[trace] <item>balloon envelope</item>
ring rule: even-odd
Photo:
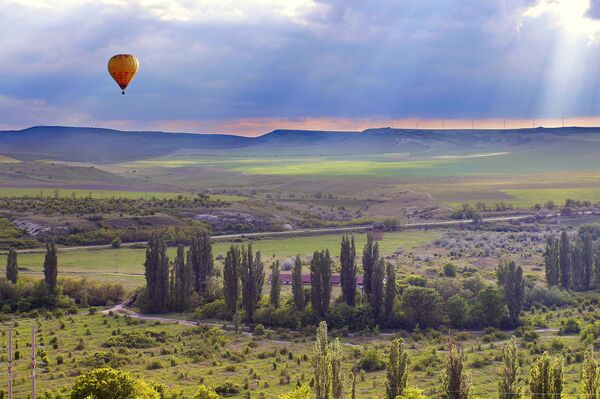
[[[110,74],[122,90],[123,95],[125,89],[135,76],[139,68],[139,61],[134,55],[128,54],[118,54],[111,58],[108,63],[108,70]]]

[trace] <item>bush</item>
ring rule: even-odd
[[[217,394],[224,396],[232,396],[238,394],[240,391],[240,387],[236,384],[235,384],[230,381],[226,381],[226,382],[218,386],[214,389]]]
[[[265,327],[261,324],[257,324],[254,329],[254,334],[257,336],[263,336],[265,333]]]
[[[457,266],[451,263],[446,263],[443,267],[443,274],[447,277],[456,277],[457,273]]]
[[[158,392],[141,380],[137,380],[129,373],[109,368],[99,368],[76,378],[71,393],[71,399],[101,398],[122,399],[136,398],[143,399],[160,399]]]
[[[582,326],[582,324],[580,320],[569,318],[568,320],[561,325],[560,332],[562,334],[579,334],[581,330]]]
[[[381,356],[375,348],[370,348],[364,352],[358,364],[359,368],[367,372],[371,372],[383,370],[386,366],[385,362],[382,360],[383,356]]]
[[[214,390],[203,385],[199,385],[198,392],[194,395],[193,399],[219,399],[219,396]]]
[[[121,248],[122,244],[121,238],[120,237],[116,237],[112,240],[111,245],[111,247],[115,249]]]
[[[216,300],[216,301],[209,303],[195,309],[193,313],[193,317],[197,320],[212,319],[229,319],[230,315],[224,300]]]

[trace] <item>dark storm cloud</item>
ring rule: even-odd
[[[523,12],[537,1],[519,0],[321,0],[314,4],[308,0],[295,0],[297,8],[278,10],[280,3],[261,0],[254,3],[170,1],[162,8],[134,1],[119,5],[102,2],[74,2],[47,8],[10,4],[0,5],[0,74],[0,125],[20,124],[23,117],[43,123],[67,121],[132,121],[261,118],[337,117],[346,118],[384,117],[397,118],[409,117],[436,118],[530,117],[539,112],[549,54],[554,48],[556,27],[542,17],[524,21]],[[140,57],[141,69],[127,96],[122,97],[106,72],[106,60],[114,53],[131,51]]]

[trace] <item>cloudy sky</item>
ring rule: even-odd
[[[177,131],[258,134],[280,127],[339,129],[360,129],[368,126],[427,127],[498,126],[506,119],[509,126],[558,123],[581,124],[600,122],[600,32],[600,0],[131,0],[0,0],[0,128],[22,128],[34,125],[51,124]],[[106,61],[115,53],[134,53],[140,60],[140,72],[124,97],[106,71]]]

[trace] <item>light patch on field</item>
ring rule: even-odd
[[[11,163],[21,163],[21,161],[6,156],[0,155],[0,164]]]
[[[564,205],[565,201],[568,199],[583,201],[600,202],[600,188],[533,188],[531,189],[498,189],[497,192],[509,196],[509,198],[503,199],[476,198],[476,195],[471,195],[470,199],[466,201],[447,201],[444,203],[456,209],[464,203],[467,203],[473,206],[478,202],[482,202],[488,205],[493,205],[500,202],[511,203],[516,208],[530,208],[537,204],[544,204],[549,201],[553,201],[555,205],[560,206]]]
[[[435,159],[461,159],[482,158],[500,156],[504,155],[508,155],[511,153],[507,152],[495,152],[491,153],[482,153],[478,154],[460,155],[444,155],[432,157]]]
[[[177,198],[178,196],[191,197],[195,195],[188,193],[164,192],[123,191],[115,190],[95,190],[60,188],[55,189],[49,188],[31,188],[5,187],[0,189],[0,197],[8,198],[29,197],[57,197],[66,198],[71,197],[82,198],[86,197],[97,198],[112,198],[137,199],[141,198],[150,199],[154,198],[161,199]]]

